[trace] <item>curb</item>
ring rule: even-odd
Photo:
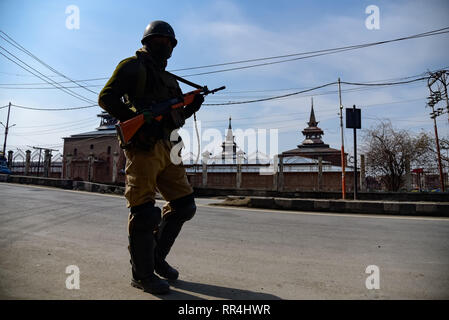
[[[64,189],[100,193],[105,194],[109,194],[124,195],[125,187],[114,185],[110,185],[104,184],[70,180],[68,179],[61,179],[41,177],[23,176],[3,174],[0,174],[0,182],[11,183],[23,184],[28,185],[37,185],[46,186]],[[156,191],[155,200],[164,200],[162,196]]]
[[[279,198],[273,197],[269,198],[265,197],[249,197],[248,207],[258,208],[290,210],[305,211],[314,211],[340,213],[365,213],[372,214],[420,216],[449,217],[449,202],[416,202],[382,201],[333,200],[311,199],[301,199]],[[231,199],[234,197],[228,197]]]
[[[41,177],[23,176],[14,175],[0,174],[0,182],[24,184],[46,186],[65,189],[86,191],[90,192],[107,193],[122,195],[124,194],[125,188],[120,186],[86,182],[82,181],[77,181],[66,179],[61,179]]]

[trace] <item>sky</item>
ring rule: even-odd
[[[449,2],[443,0],[409,1],[334,1],[330,0],[314,1],[179,1],[102,1],[45,1],[1,0],[0,5],[0,30],[48,65],[71,79],[78,80],[91,91],[79,87],[70,89],[85,98],[80,99],[52,87],[0,55],[0,108],[10,102],[15,105],[36,108],[73,108],[96,104],[98,94],[120,61],[133,55],[141,46],[140,41],[146,25],[153,20],[164,20],[171,24],[179,40],[166,69],[195,82],[213,88],[225,85],[227,90],[205,97],[208,104],[259,99],[286,94],[340,80],[349,82],[394,81],[429,71],[449,67],[449,34],[409,40],[282,63],[237,70],[199,75],[192,74],[248,65],[244,64],[188,70],[179,69],[312,51],[393,39],[442,28],[448,27]],[[233,129],[278,130],[278,152],[293,149],[305,139],[301,132],[307,126],[312,96],[316,118],[324,132],[323,141],[337,150],[341,147],[338,86],[333,86],[285,98],[253,103],[202,107],[198,114],[202,150],[218,152],[220,148],[211,149],[211,130],[219,130],[224,138],[230,115]],[[363,148],[363,133],[383,120],[390,120],[395,128],[409,130],[416,134],[423,131],[433,135],[433,122],[425,105],[429,91],[425,80],[404,85],[366,88],[342,85],[342,104],[346,109],[355,105],[362,110],[362,128],[358,133],[358,145]],[[94,130],[99,124],[100,106],[61,111],[40,111],[11,107],[7,150],[26,150],[36,146],[62,150],[64,137]],[[0,46],[26,63],[55,81],[67,81],[0,38]],[[374,4],[379,10],[378,29],[367,28],[366,21],[373,13],[365,9]],[[436,118],[440,137],[449,137],[448,113]],[[352,129],[344,129],[345,150],[352,154],[353,142]],[[191,118],[181,135],[188,141],[196,140]],[[1,108],[0,120],[5,126],[8,108]],[[74,6],[79,10],[79,25],[74,24],[76,16],[70,9]],[[4,127],[0,127],[0,143],[4,141]],[[195,144],[187,147],[196,154]],[[181,85],[185,93],[193,89]],[[267,144],[266,154],[273,145]],[[247,152],[248,144],[241,146]]]

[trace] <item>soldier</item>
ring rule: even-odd
[[[188,181],[183,165],[174,165],[170,159],[170,151],[175,142],[170,141],[170,133],[184,124],[186,119],[199,109],[204,101],[204,97],[198,93],[191,104],[173,111],[170,116],[157,121],[152,117],[151,111],[143,111],[145,123],[131,140],[131,145],[123,146],[126,159],[126,183],[125,196],[127,200],[127,206],[130,210],[128,221],[129,252],[131,257],[132,273],[131,285],[150,293],[161,294],[169,292],[169,284],[154,273],[169,280],[177,280],[179,272],[167,263],[166,258],[184,223],[192,218],[196,211],[193,190]],[[136,55],[120,62],[99,96],[99,105],[110,114],[120,121],[126,121],[151,104],[183,96],[177,80],[165,70],[168,60],[177,44],[174,31],[170,25],[163,21],[153,21],[146,27],[142,40],[143,47],[137,51]],[[156,188],[167,202],[162,210],[154,205]]]

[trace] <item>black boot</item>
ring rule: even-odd
[[[181,230],[184,223],[192,218],[196,211],[196,206],[194,200],[193,194],[172,201],[170,200],[169,211],[164,213],[164,217],[161,224],[160,224],[156,234],[155,263],[155,270],[160,276],[169,280],[176,280],[179,276],[179,272],[168,264],[165,260],[169,252]]]
[[[142,280],[131,279],[131,285],[134,287],[141,289],[145,292],[151,293],[154,294],[164,294],[169,293],[169,285],[166,280],[160,279],[157,275],[153,274],[150,277]]]
[[[155,251],[155,272],[160,276],[169,280],[177,280],[179,276],[179,272],[168,264],[165,259],[161,258],[157,253],[157,251]]]
[[[160,220],[160,208],[150,207],[149,209],[133,213],[130,222],[129,249],[131,257],[132,271],[133,278],[131,282],[132,286],[139,288],[147,292],[155,294],[163,294],[169,292],[169,285],[167,281],[161,279],[156,275],[154,273],[154,251],[155,241],[153,231]]]
[[[155,272],[162,277],[171,280],[176,280],[179,276],[179,272],[168,264],[165,259],[174,243],[177,236],[178,236],[183,224],[183,222],[178,221],[170,219],[168,220],[164,220],[159,227],[158,231],[156,235],[157,242],[155,250]]]

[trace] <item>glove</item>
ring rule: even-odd
[[[199,94],[196,94],[192,103],[186,106],[186,109],[192,114],[198,111],[203,103],[204,102],[204,98],[203,95]]]

